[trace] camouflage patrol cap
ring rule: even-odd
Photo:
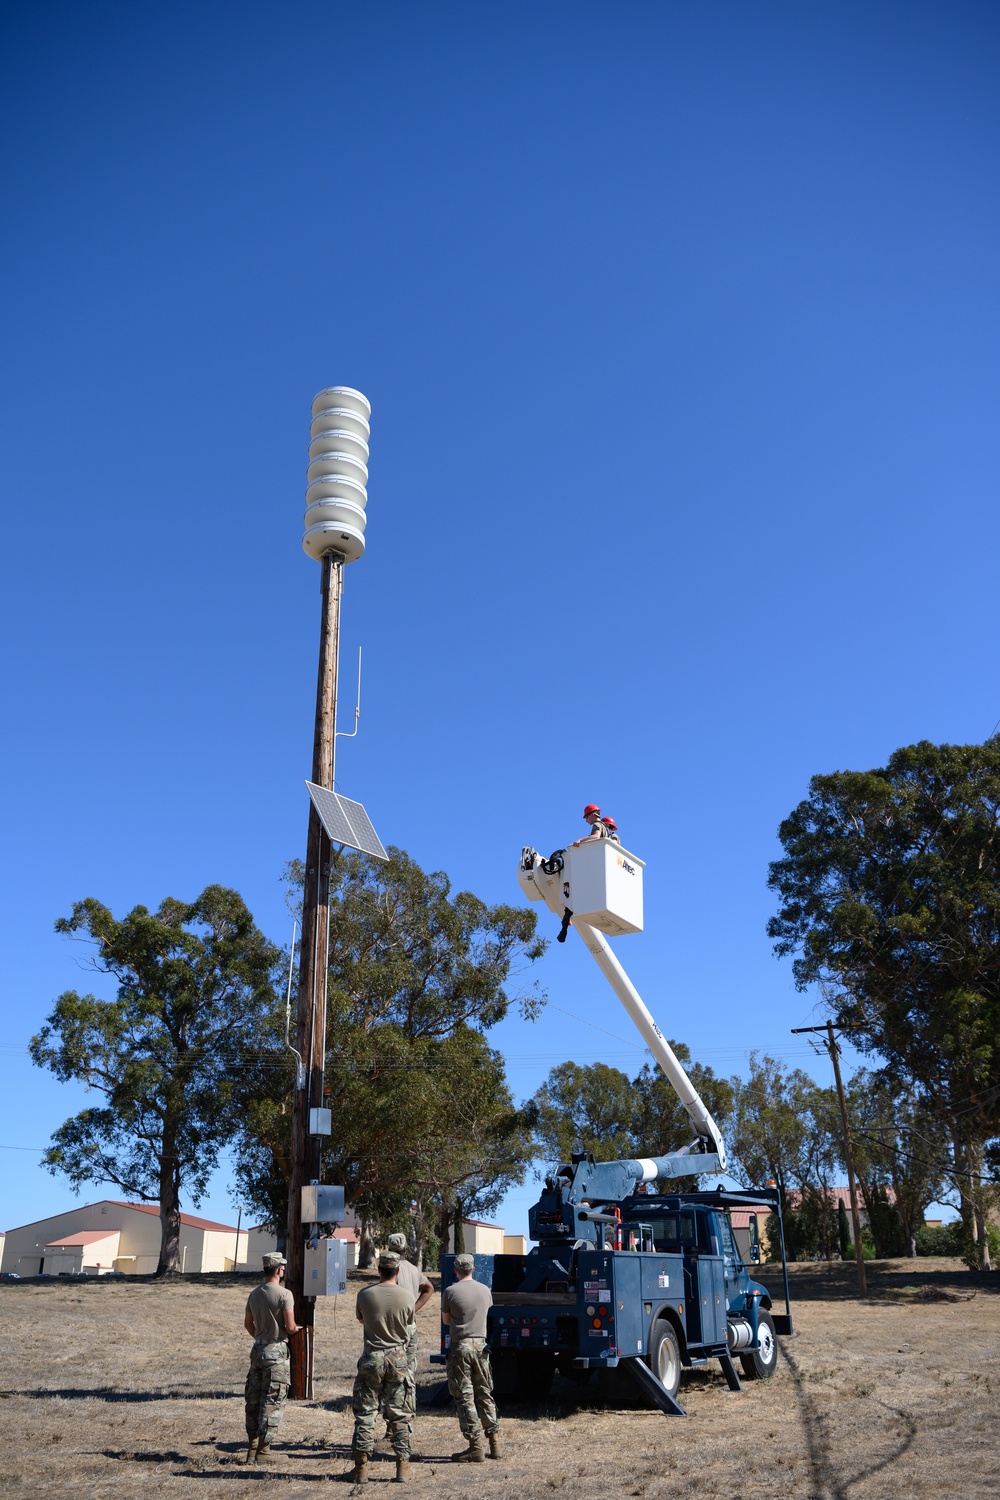
[[[279,1253],[268,1253],[263,1256],[262,1261],[264,1271],[271,1271],[287,1265],[287,1261],[285,1257]]]
[[[380,1252],[378,1260],[378,1266],[380,1270],[396,1270],[400,1263],[400,1256],[393,1251],[389,1250],[384,1250]]]
[[[474,1271],[475,1267],[474,1257],[470,1254],[462,1253],[455,1256],[454,1265],[456,1271],[465,1272],[469,1272]]]
[[[387,1245],[389,1250],[394,1251],[402,1255],[407,1248],[407,1239],[406,1235],[400,1232],[392,1233],[388,1238]]]

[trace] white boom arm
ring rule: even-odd
[[[695,1144],[718,1156],[718,1171],[726,1170],[725,1146],[717,1125],[601,931],[574,915],[573,924],[626,1010],[677,1095],[695,1130],[697,1139]],[[525,847],[518,873],[520,887],[531,900],[543,900],[554,914],[563,916],[570,886],[564,883],[564,860],[556,856],[545,863],[534,849]]]
[[[681,1102],[700,1140],[710,1141],[719,1158],[720,1170],[726,1170],[725,1144],[714,1120],[664,1036],[602,933],[585,923],[574,920],[574,926],[628,1013]]]

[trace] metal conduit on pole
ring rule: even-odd
[[[334,787],[340,617],[344,564],[362,557],[365,547],[367,465],[370,406],[363,394],[344,386],[321,391],[313,402],[303,549],[320,564],[322,605],[311,781],[332,793]],[[319,1180],[322,1137],[310,1134],[310,1110],[323,1105],[330,884],[332,845],[312,800],[307,831],[296,1021],[296,1047],[303,1064],[293,1096],[285,1284],[294,1297],[296,1320],[301,1330],[290,1339],[292,1399],[313,1398],[313,1338],[315,1299],[304,1295],[305,1238],[301,1212],[302,1187]]]

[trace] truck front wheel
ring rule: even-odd
[[[652,1372],[672,1397],[676,1397],[680,1384],[682,1364],[680,1350],[676,1332],[669,1322],[662,1320],[656,1324],[651,1341],[650,1360]]]
[[[740,1361],[745,1378],[750,1379],[766,1379],[773,1375],[777,1362],[777,1345],[774,1324],[770,1314],[762,1308],[759,1314],[758,1337],[759,1349],[740,1356]]]

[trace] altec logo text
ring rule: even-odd
[[[637,872],[631,864],[620,856],[617,856],[617,865],[632,876]]]

